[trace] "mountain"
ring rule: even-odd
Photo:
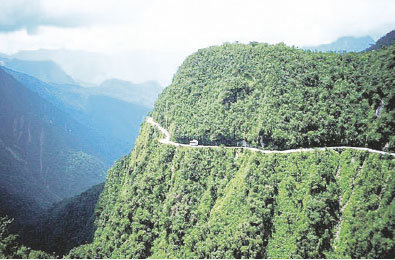
[[[376,42],[369,36],[361,37],[352,37],[348,36],[346,37],[342,37],[331,43],[314,46],[308,46],[302,47],[303,49],[308,50],[323,52],[359,52],[364,50]]]
[[[178,51],[174,52],[148,51],[141,50],[132,52],[123,52],[108,54],[78,50],[60,49],[41,49],[37,50],[24,50],[10,56],[17,59],[38,61],[47,60],[51,60],[60,65],[65,72],[73,77],[73,79],[83,85],[98,85],[107,79],[116,78],[128,81],[139,82],[144,82],[154,80],[158,82],[162,85],[168,85],[174,72],[182,61],[185,56]]]
[[[105,185],[96,206],[96,229],[92,243],[73,248],[67,257],[72,258],[391,258],[395,247],[393,209],[394,165],[393,154],[382,154],[345,147],[332,150],[289,151],[262,153],[258,150],[233,147],[244,145],[274,150],[303,147],[348,146],[369,147],[394,151],[393,100],[393,65],[395,46],[373,52],[341,54],[308,52],[283,45],[252,44],[228,44],[202,49],[187,58],[179,69],[172,82],[159,97],[151,114],[155,121],[170,131],[172,142],[187,142],[193,138],[209,147],[194,147],[159,141],[164,135],[153,123],[145,122],[131,154],[119,160],[109,172]]]
[[[47,60],[43,61],[33,61],[16,59],[0,58],[0,65],[4,66],[10,69],[30,75],[39,79],[44,82],[64,84],[75,84],[74,80],[61,69],[57,64],[52,61]]]
[[[32,225],[38,221],[38,217],[42,211],[53,203],[80,193],[92,186],[103,181],[106,176],[105,171],[108,166],[98,156],[90,142],[96,143],[95,137],[91,138],[92,131],[28,88],[9,74],[2,68],[0,68],[0,121],[2,122],[0,130],[0,217],[14,218],[14,221],[10,227],[10,232],[20,234],[22,241],[26,234],[26,227]]]
[[[166,88],[156,103],[153,113],[154,119],[169,130],[174,140],[184,143],[196,138],[201,144],[231,145],[246,142],[251,146],[273,149],[286,149],[303,147],[334,146],[348,145],[394,150],[392,115],[394,103],[392,92],[393,74],[392,70],[394,54],[389,50],[383,52],[383,58],[373,53],[356,54],[354,53],[339,55],[332,53],[309,53],[302,50],[291,49],[283,45],[270,46],[260,45],[227,45],[201,50],[187,59],[180,68],[170,88]]]
[[[94,208],[105,183],[101,183],[92,187],[80,194],[71,198],[67,198],[54,204],[47,209],[35,210],[36,217],[34,221],[26,225],[25,224],[23,236],[14,235],[13,229],[10,225],[11,221],[8,218],[0,217],[0,258],[32,258],[39,259],[58,258],[75,246],[87,243],[92,241],[95,228],[94,223],[95,215]],[[26,207],[30,208],[32,205],[17,205],[20,207]],[[19,199],[14,197],[14,202]],[[27,214],[32,214],[27,210]],[[45,252],[51,252],[51,255]],[[0,203],[0,207],[4,204]]]
[[[149,110],[148,107],[123,101],[117,98],[101,95],[92,89],[72,84],[59,84],[43,82],[29,75],[14,71],[8,68],[0,67],[0,119],[3,123],[0,132],[0,217],[6,216],[14,219],[9,231],[19,235],[19,240],[26,246],[42,249],[52,253],[63,254],[73,247],[89,241],[93,234],[93,209],[103,186],[97,186],[72,199],[64,199],[77,195],[105,179],[105,172],[112,163],[130,150],[133,146],[143,119]]]
[[[162,92],[162,87],[158,83],[154,81],[149,81],[144,83],[138,84],[134,84],[130,82],[117,79],[111,79],[103,81],[100,86],[89,89],[94,93],[95,93],[112,97],[131,103],[137,104],[148,107],[152,108],[159,94]]]
[[[87,144],[87,146],[91,148],[91,152],[105,162],[108,167],[116,160],[125,154],[129,152],[134,143],[139,131],[140,124],[150,108],[137,104],[131,103],[99,93],[92,88],[86,88],[78,85],[62,84],[51,84],[43,82],[35,78],[25,74],[6,69],[6,71],[30,90],[36,93],[43,98],[71,117],[90,131],[82,138]]]
[[[0,119],[2,123],[0,130],[0,172],[1,176],[0,180],[3,191],[12,194],[22,195],[32,199],[41,206],[47,206],[56,201],[79,193],[91,186],[105,179],[105,166],[102,161],[91,153],[84,139],[85,135],[89,135],[90,131],[57,108],[27,88],[10,75],[0,68]]]
[[[384,46],[388,46],[392,45],[395,41],[395,30],[392,30],[392,31],[388,33],[384,36],[379,39],[375,44],[366,49],[366,51],[377,50],[383,47]]]

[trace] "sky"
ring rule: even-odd
[[[353,36],[357,37],[369,35],[376,39],[395,28],[395,0],[303,0],[299,1],[277,0],[273,1],[261,0],[80,0],[0,0],[0,53],[13,54],[21,50],[60,49],[89,51],[105,55],[113,60],[126,55],[136,62],[148,63],[147,67],[156,67],[156,71],[135,73],[126,71],[121,72],[123,79],[137,82],[151,79],[157,80],[163,84],[167,84],[184,58],[199,49],[228,42],[237,42],[247,43],[251,41],[274,43],[283,42],[288,45],[301,46],[322,44],[331,42],[342,36]],[[143,53],[139,59],[133,59],[135,53]],[[138,68],[136,64],[127,68]],[[104,80],[99,77],[96,81]]]

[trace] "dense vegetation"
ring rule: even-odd
[[[394,91],[395,79],[394,75],[395,45],[373,52],[339,54],[333,53],[314,53],[286,46],[282,44],[274,45],[252,43],[248,45],[238,44],[227,44],[200,50],[186,59],[175,76],[172,83],[160,96],[155,106],[153,116],[156,121],[168,128],[174,139],[184,143],[194,138],[205,144],[214,144],[237,145],[244,141],[255,147],[264,147],[270,149],[281,149],[307,147],[348,145],[395,150],[394,123]]]
[[[9,232],[9,226],[13,221],[6,217],[0,217],[0,259],[11,258],[27,258],[38,259],[42,258],[46,259],[51,258],[55,258],[49,254],[42,251],[34,250],[28,247],[21,245],[18,241],[18,236],[14,234]]]
[[[65,199],[53,205],[48,209],[40,208],[33,200],[18,196],[14,194],[11,198],[4,197],[4,192],[0,192],[0,258],[48,258],[61,257],[71,249],[79,245],[92,242],[94,232],[95,206],[104,186],[104,183],[94,186],[86,191],[77,196]],[[11,219],[7,216],[16,216],[15,220]],[[22,236],[15,234],[21,232]]]
[[[33,248],[53,253],[54,255],[61,256],[66,253],[71,249],[79,245],[88,243],[92,241],[95,228],[94,224],[95,214],[94,210],[98,199],[104,187],[104,183],[95,186],[77,196],[63,200],[55,204],[42,214],[36,222],[29,229],[26,236],[23,238],[22,243]]]
[[[93,243],[78,247],[70,251],[69,257],[120,258],[260,258],[314,258],[329,257],[333,258],[390,257],[394,249],[394,204],[393,200],[395,164],[391,157],[352,150],[336,151],[320,151],[308,153],[267,155],[240,149],[211,148],[191,149],[187,147],[176,147],[158,144],[158,132],[151,126],[145,123],[132,153],[118,162],[109,172],[105,186],[97,205],[96,230]]]
[[[132,153],[118,162],[109,172],[105,187],[97,204],[96,230],[93,242],[71,250],[68,257],[101,258],[330,258],[390,257],[394,249],[394,160],[389,156],[351,150],[332,150],[290,154],[265,154],[234,148],[205,148],[195,149],[158,144],[159,133],[150,125],[144,124]],[[200,50],[186,60],[170,85],[160,97],[152,114],[180,142],[195,138],[206,144],[236,145],[244,140],[251,145],[282,149],[296,147],[345,145],[364,146],[393,150],[393,73],[395,46],[373,53],[354,54],[312,53],[280,45],[271,46],[253,43],[249,45],[232,44]]]

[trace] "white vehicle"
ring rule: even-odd
[[[190,141],[190,146],[198,146],[198,141],[194,139]]]

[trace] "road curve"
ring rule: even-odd
[[[354,147],[344,146],[328,147],[306,148],[293,149],[287,150],[265,150],[256,148],[246,147],[227,146],[223,148],[233,149],[237,148],[238,149],[244,149],[256,152],[260,152],[265,154],[280,153],[287,154],[291,153],[304,152],[310,152],[318,150],[322,151],[326,150],[349,149],[357,150],[366,151],[373,153],[383,154],[387,154],[395,157],[395,153],[390,153],[363,147]],[[178,147],[180,146],[192,148],[218,148],[219,146],[208,145],[204,145],[192,146],[187,144],[183,144],[171,141],[170,140],[170,133],[164,128],[154,121],[152,117],[147,117],[147,122],[156,127],[165,135],[165,138],[159,140],[160,143],[165,144],[169,144]]]

